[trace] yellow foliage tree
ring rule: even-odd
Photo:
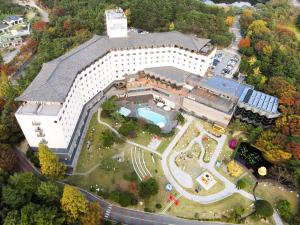
[[[250,57],[248,61],[250,65],[251,66],[252,66],[256,63],[257,59],[255,56],[251,56],[253,57]]]
[[[102,212],[101,208],[100,207],[99,203],[95,202],[91,203],[89,203],[88,206],[87,211],[82,219],[83,224],[86,225],[97,225],[101,224]]]
[[[225,20],[226,25],[231,26],[233,25],[234,21],[234,17],[232,16],[228,16]]]
[[[10,85],[11,85],[6,74],[5,75],[4,71],[1,71],[0,84],[0,97],[6,96]]]
[[[269,33],[270,31],[267,27],[267,22],[263,20],[256,20],[252,22],[248,28],[248,36],[249,34],[251,37],[252,33],[254,36],[260,35],[265,33]]]
[[[246,10],[243,10],[242,16],[245,17],[252,17],[253,13],[253,11],[249,9],[244,9]]]
[[[273,50],[271,45],[266,45],[268,46],[265,46],[262,50],[265,55],[270,56],[272,55]]]
[[[51,151],[49,149],[46,145],[42,144],[39,145],[38,153],[39,161],[40,161],[41,171],[43,175],[57,179],[62,179],[66,170],[66,165],[63,163],[59,162],[59,160],[57,156]]]
[[[71,221],[75,221],[78,219],[83,219],[87,212],[88,211],[87,204],[86,200],[81,192],[77,189],[69,185],[65,185],[64,188],[63,194],[61,200],[61,205],[62,209],[67,215],[69,220]]]
[[[171,31],[175,30],[175,26],[174,22],[171,22],[169,25],[169,30]]]
[[[127,23],[130,24],[131,22],[131,12],[130,8],[127,8],[124,13],[127,19]]]
[[[259,67],[257,67],[253,69],[253,73],[256,77],[257,76],[261,75],[261,72]]]
[[[233,160],[232,160],[227,164],[227,168],[230,175],[234,177],[239,177],[243,172],[243,168],[237,163]]]

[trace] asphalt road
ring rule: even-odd
[[[99,197],[94,195],[83,189],[79,188],[83,193],[89,201],[95,201],[99,202],[103,211],[103,215],[106,215],[105,219],[108,219],[114,221],[120,222],[125,225],[125,224],[130,225],[225,225],[228,223],[211,222],[191,220],[188,220],[162,214],[158,214],[148,213],[144,212],[121,207],[113,205],[110,203]],[[15,151],[17,155],[18,163],[18,167],[20,171],[25,172],[32,172],[38,176],[41,174],[34,168],[32,166],[27,160],[25,155],[17,149],[15,147]]]

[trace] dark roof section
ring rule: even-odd
[[[0,29],[6,28],[10,26],[9,25],[2,22],[0,22]]]
[[[78,73],[83,69],[105,54],[110,50],[121,49],[131,49],[141,47],[164,46],[177,46],[197,52],[201,52],[201,49],[209,44],[211,40],[194,37],[195,36],[183,34],[176,31],[171,31],[173,32],[141,34],[129,34],[129,36],[125,38],[109,38],[105,36],[94,36],[93,38],[62,56],[50,62],[44,64],[40,72],[34,80],[24,92],[24,93],[15,100],[20,101],[40,101],[63,102],[65,99]]]
[[[145,68],[144,71],[147,74],[149,74],[161,79],[165,80],[168,82],[170,82],[179,86],[184,86],[185,84],[185,80],[187,77],[191,75],[191,73],[185,71],[174,67],[155,67],[151,68]]]

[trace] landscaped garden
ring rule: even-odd
[[[184,150],[192,140],[200,135],[200,132],[198,128],[196,123],[192,123],[188,128],[185,133],[180,139],[177,143],[175,147],[175,150]]]
[[[217,145],[217,141],[216,140],[212,138],[207,135],[204,135],[202,139],[202,143],[205,149],[204,148],[205,152],[205,153],[203,157],[203,161],[205,162],[209,162],[215,150]]]

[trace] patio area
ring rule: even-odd
[[[120,101],[119,104],[121,107],[119,111],[122,115],[126,117],[130,117],[140,119],[152,124],[159,126],[163,133],[170,133],[177,125],[177,121],[176,119],[178,111],[174,110],[167,106],[159,106],[151,99],[146,96],[135,96],[133,100],[129,98],[125,100]]]

